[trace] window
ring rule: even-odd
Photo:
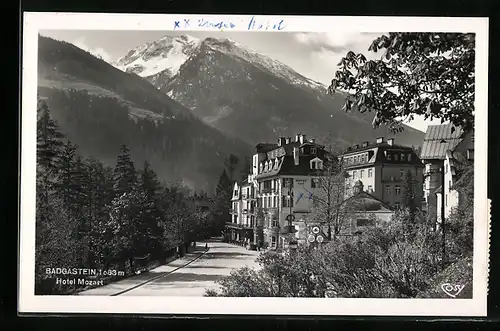
[[[368,169],[368,178],[371,178],[373,175],[373,170],[372,169]]]
[[[318,186],[318,179],[314,178],[312,178],[311,181],[311,188],[317,188]]]
[[[402,153],[401,156],[401,161],[405,161],[405,154]]]
[[[276,246],[276,238],[277,237],[273,236],[271,238],[271,246],[274,247]]]
[[[272,207],[271,204],[271,197],[266,198],[268,199],[268,207]]]
[[[291,178],[283,178],[283,187],[288,187],[288,188],[292,186],[292,183],[293,179]]]
[[[278,196],[274,196],[274,207],[278,207]]]
[[[362,179],[364,176],[364,170],[360,170],[360,178]]]
[[[316,154],[316,147],[311,147],[311,154]]]
[[[448,191],[450,191],[452,186],[452,184],[451,180],[449,180]]]
[[[234,191],[234,196],[237,196],[237,192],[239,191],[235,190]]]
[[[389,153],[388,152],[386,156],[387,160],[391,160],[392,158],[391,159],[391,154]]]
[[[400,207],[400,202],[396,201],[395,203],[394,201],[394,205],[396,209],[399,209]]]
[[[317,169],[317,162],[315,161],[311,161],[311,169]]]
[[[447,200],[448,196],[449,195],[445,194],[445,206],[449,205],[448,204],[447,202],[448,198]]]
[[[353,179],[355,179],[357,174],[357,172],[355,169],[353,172]]]
[[[282,207],[287,208],[293,207],[293,202],[292,198],[287,196],[283,196],[282,202],[283,200]]]
[[[398,195],[402,192],[401,191],[400,185],[395,185],[395,194]]]
[[[408,154],[407,157],[407,161],[411,161],[411,154]]]
[[[367,191],[368,193],[372,193],[373,191],[372,185],[368,185],[367,187]]]
[[[271,226],[273,227],[277,227],[278,225],[278,221],[274,219],[271,221]]]
[[[237,223],[237,215],[234,215],[233,218],[233,223]]]
[[[399,155],[398,154],[394,154],[394,160],[397,161],[399,160]]]
[[[357,219],[356,221],[356,225],[357,227],[366,226],[375,226],[375,223],[373,219]]]
[[[391,185],[387,184],[385,187],[386,192],[387,194],[391,194]]]
[[[400,179],[403,179],[404,177],[404,170],[400,170]]]
[[[448,166],[450,165],[446,164],[445,167],[445,173],[448,173]]]

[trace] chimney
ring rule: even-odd
[[[284,137],[279,137],[278,142],[278,146],[282,146],[286,144],[286,138]]]
[[[300,136],[300,142],[302,145],[305,141],[306,143],[306,135],[302,134]]]
[[[349,146],[348,148],[347,146],[347,151],[351,151],[352,149],[353,148]]]
[[[294,161],[295,166],[298,166],[299,164],[299,149],[296,145],[293,149],[293,153]]]
[[[366,141],[362,143],[362,147],[367,147],[369,144],[370,143]]]
[[[387,139],[389,140],[387,141],[390,146],[391,144],[391,147],[394,143],[394,138],[389,138],[391,139]]]
[[[301,134],[296,134],[295,138],[295,142],[299,142]]]
[[[384,141],[384,137],[379,137],[376,139],[376,143],[379,144],[383,143]]]
[[[288,144],[292,143],[291,142],[291,137],[286,137],[285,139],[285,143]]]
[[[353,149],[358,149],[359,147],[359,145],[355,145],[354,144]]]
[[[315,143],[315,139],[313,137],[311,140],[310,138],[310,143],[314,143],[313,144]]]

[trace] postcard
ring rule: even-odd
[[[64,13],[24,13],[22,52],[22,136],[19,271],[19,313],[118,313],[187,315],[239,314],[245,315],[486,316],[489,245],[489,202],[487,198],[487,125],[488,19],[482,18],[381,17]]]

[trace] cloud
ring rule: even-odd
[[[84,38],[80,38],[73,42],[72,43],[72,44],[83,50],[87,51],[88,52],[94,56],[100,58],[105,61],[109,63],[113,61],[113,57],[102,48],[99,47],[95,48],[91,47],[86,43]]]
[[[356,31],[344,31],[342,32],[310,33],[299,33],[294,36],[298,42],[307,46],[313,51],[322,51],[326,50],[337,53],[341,52],[345,53],[352,48],[359,48],[356,46],[362,45],[367,48],[368,40],[374,39],[372,35],[366,34]]]

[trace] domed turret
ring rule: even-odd
[[[354,193],[357,194],[361,192],[363,192],[363,185],[362,181],[358,180],[354,185]]]

